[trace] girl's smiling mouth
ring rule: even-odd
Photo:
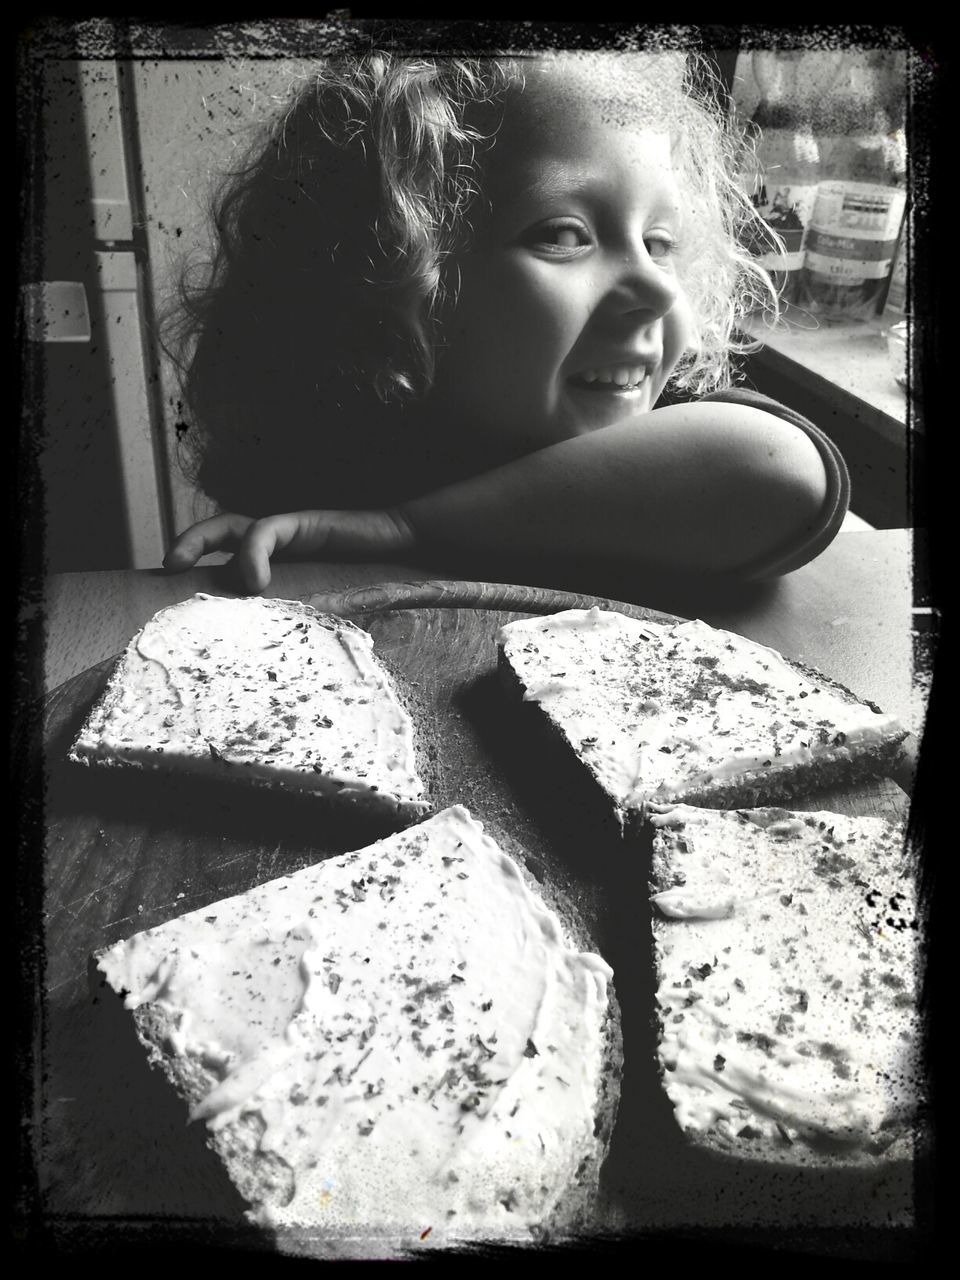
[[[649,375],[646,365],[622,365],[620,366],[602,367],[587,369],[583,373],[571,376],[569,381],[574,387],[594,392],[609,393],[637,391],[642,387]]]
[[[651,398],[649,392],[654,391],[653,400],[659,393],[659,386],[654,387],[662,359],[662,351],[652,344],[643,349],[595,351],[587,353],[597,362],[581,368],[568,375],[566,380],[568,388],[575,392],[586,393],[590,396],[637,400]]]
[[[573,434],[617,425],[627,419],[650,411],[659,392],[658,365],[638,362],[634,356],[633,361],[588,367],[564,378],[564,386]]]
[[[663,350],[653,334],[647,334],[643,342],[591,346],[576,358],[574,369],[562,378],[575,434],[620,424],[624,420],[649,411],[660,394],[663,377]]]

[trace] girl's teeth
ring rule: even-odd
[[[647,372],[643,366],[637,368],[619,367],[598,370],[594,369],[588,370],[579,376],[579,380],[585,383],[613,384],[622,389],[640,386],[644,380]]]

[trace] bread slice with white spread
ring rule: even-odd
[[[298,601],[210,596],[202,593],[155,614],[129,644],[72,747],[71,759],[84,764],[122,766],[239,781],[351,801],[385,814],[401,825],[428,812],[424,784],[417,772],[412,723],[390,676],[375,656],[370,635],[345,619],[322,614]]]
[[[884,773],[896,763],[906,732],[896,719],[825,677],[788,661],[775,651],[698,621],[668,624],[634,620],[616,612],[597,609],[568,611],[507,624],[498,634],[501,671],[510,688],[535,706],[609,799],[622,823],[640,819],[645,802],[679,802],[720,808],[768,802]]]
[[[481,1240],[530,1241],[545,1231],[575,1230],[591,1207],[618,1100],[618,1020],[608,965],[595,953],[579,951],[519,869],[463,807],[456,806],[361,850],[336,857],[150,929],[99,953],[95,959],[106,982],[123,996],[150,1059],[179,1091],[259,1223],[311,1253],[380,1256],[429,1245]]]
[[[716,811],[677,804],[647,813],[653,828],[653,923],[662,1079],[680,1127],[693,1144],[743,1159],[804,1165],[861,1165],[898,1157],[910,1160],[921,1087],[918,938],[914,879],[905,873],[902,828],[883,819],[775,809]]]

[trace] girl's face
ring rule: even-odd
[[[475,215],[475,242],[449,264],[458,298],[444,325],[435,381],[426,403],[431,419],[492,463],[635,417],[652,409],[675,365],[693,340],[693,326],[677,279],[676,256],[684,228],[668,135],[611,121],[585,90],[575,68],[558,75],[536,69],[508,102],[504,123],[485,164],[483,194],[486,211]]]

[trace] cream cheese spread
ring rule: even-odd
[[[771,775],[827,758],[842,760],[904,734],[897,720],[799,671],[774,650],[698,621],[669,625],[639,621],[594,607],[509,623],[498,633],[504,656],[526,689],[525,700],[536,702],[566,736],[574,750],[621,809],[637,808],[646,800],[677,800],[758,773]]]
[[[459,805],[364,850],[331,859],[151,929],[99,954],[99,967],[132,1011],[147,1003],[163,1009],[174,1053],[208,1073],[202,1096],[193,1097],[192,1117],[209,1125],[214,1141],[242,1117],[254,1114],[262,1131],[258,1154],[274,1153],[291,1172],[283,1194],[260,1197],[251,1216],[273,1228],[311,1227],[332,1234],[395,1234],[413,1241],[524,1236],[545,1220],[596,1146],[594,1127],[605,1042],[603,1028],[611,970],[599,956],[569,948],[557,917],[531,892],[517,866]]]
[[[781,810],[713,811],[679,805],[650,817],[655,827],[655,933],[664,1086],[683,1129],[728,1139],[766,1136],[775,1146],[824,1140],[878,1152],[900,1135],[916,1105],[918,1092],[917,929],[912,881],[901,876],[903,831],[880,818],[852,818],[825,812],[788,814]]]
[[[131,641],[72,750],[73,759],[210,772],[318,793],[393,797],[422,812],[424,787],[415,770],[412,723],[375,655],[369,634],[345,620],[324,615],[297,601],[198,596],[158,612]]]

